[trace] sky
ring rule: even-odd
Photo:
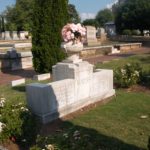
[[[109,8],[113,3],[117,1],[118,0],[69,0],[70,5],[71,4],[74,4],[76,8],[76,9],[80,15],[82,20],[92,18],[94,18],[98,11],[99,11],[105,8]],[[0,0],[0,13],[6,9],[6,6],[10,5],[15,4],[15,1],[17,0]]]

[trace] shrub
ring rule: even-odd
[[[37,124],[37,122],[35,118],[31,113],[25,106],[23,103],[19,103],[5,102],[7,101],[3,98],[1,98],[0,101],[0,127],[1,125],[0,132],[0,141],[3,142],[4,142],[9,139],[14,142],[17,142],[21,144],[26,145],[31,144],[34,140],[36,136],[37,128],[36,122]]]
[[[140,80],[140,78],[142,70],[139,64],[137,63],[133,63],[131,64],[129,63],[124,66],[124,67],[116,69],[115,71],[115,75],[114,76],[115,82],[118,87],[126,88],[138,83]]]
[[[61,30],[68,20],[68,12],[67,10],[68,6],[68,2],[65,0],[47,0],[43,1],[35,0],[34,10],[33,17],[32,39],[33,48],[32,46],[33,62],[35,71],[39,72],[40,73],[46,73],[52,70],[52,66],[63,59],[64,59],[64,55],[60,48],[61,42]]]
[[[132,30],[131,33],[132,31],[132,35],[140,35],[140,31],[138,30]]]
[[[127,29],[123,30],[122,34],[125,35],[132,35],[132,34],[131,30]]]
[[[50,135],[46,137],[38,136],[36,142],[36,146],[35,146],[29,149],[32,150],[44,149],[47,150],[81,150],[86,149],[93,150],[98,149],[99,145],[100,146],[98,141],[93,140],[92,135],[88,134],[82,130],[75,130],[75,128],[69,128],[66,132],[58,133],[60,134]],[[93,143],[95,144],[90,144]]]

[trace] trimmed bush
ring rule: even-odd
[[[115,82],[117,86],[123,88],[127,88],[133,85],[138,83],[140,80],[140,78],[142,70],[139,64],[137,63],[133,63],[131,64],[129,63],[124,66],[124,67],[116,69],[114,73],[115,73],[114,78]]]
[[[140,35],[140,31],[138,30],[132,30],[131,33],[132,31],[132,35]]]
[[[33,46],[32,50],[33,58],[33,62],[35,71],[41,73],[47,73],[52,70],[52,66],[63,59],[64,59],[64,55],[60,48],[61,42],[61,30],[63,26],[67,23],[68,17],[68,10],[67,12],[68,5],[68,1],[66,0],[35,0],[33,18],[33,22],[32,35],[33,37],[32,42]]]
[[[125,35],[132,35],[132,34],[131,30],[127,29],[123,30],[122,34]]]

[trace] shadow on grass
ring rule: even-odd
[[[76,125],[68,121],[57,120],[52,123],[43,126],[43,127],[41,135],[45,136],[47,138],[39,138],[37,143],[37,147],[44,148],[44,146],[50,143],[54,145],[57,145],[57,148],[61,150],[65,149],[66,150],[78,150],[76,149],[85,150],[145,150],[142,148],[138,147],[138,146],[126,143],[123,141],[114,137],[113,137],[100,133],[94,129],[84,127]],[[53,131],[56,130],[56,132]]]
[[[11,89],[21,92],[25,92],[25,85],[19,85],[21,86],[16,86]]]

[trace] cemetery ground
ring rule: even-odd
[[[38,135],[36,138],[32,139],[33,145],[32,150],[46,149],[46,146],[57,149],[64,150],[64,149],[69,150],[73,149],[74,150],[78,149],[83,150],[93,150],[100,149],[104,150],[108,149],[117,150],[121,149],[126,150],[142,150],[147,149],[148,143],[148,138],[150,135],[150,90],[147,86],[135,85],[130,88],[124,89],[116,89],[116,97],[113,97],[110,102],[108,98],[104,103],[107,102],[109,103],[101,105],[102,102],[93,104],[63,118],[38,128]],[[114,69],[127,63],[139,62],[144,70],[148,70],[150,67],[150,53],[146,53],[148,54],[132,55],[129,57],[117,60],[113,60],[107,63],[99,63],[94,66],[97,68]],[[25,85],[22,85],[12,88],[8,85],[0,85],[0,96],[5,98],[9,102],[15,103],[16,104],[21,102],[25,104]],[[20,149],[20,145],[16,145],[11,142],[4,145],[4,146],[11,150],[15,150]],[[32,134],[33,130],[24,130],[28,133],[26,138],[29,138]],[[27,150],[28,144],[24,140],[24,149]],[[28,123],[25,119],[24,121],[25,125]],[[27,82],[29,83],[34,81],[28,80]],[[39,125],[38,121],[35,125]],[[35,139],[37,143],[33,142]],[[50,81],[44,81],[46,83]],[[14,141],[13,139],[10,140]]]

